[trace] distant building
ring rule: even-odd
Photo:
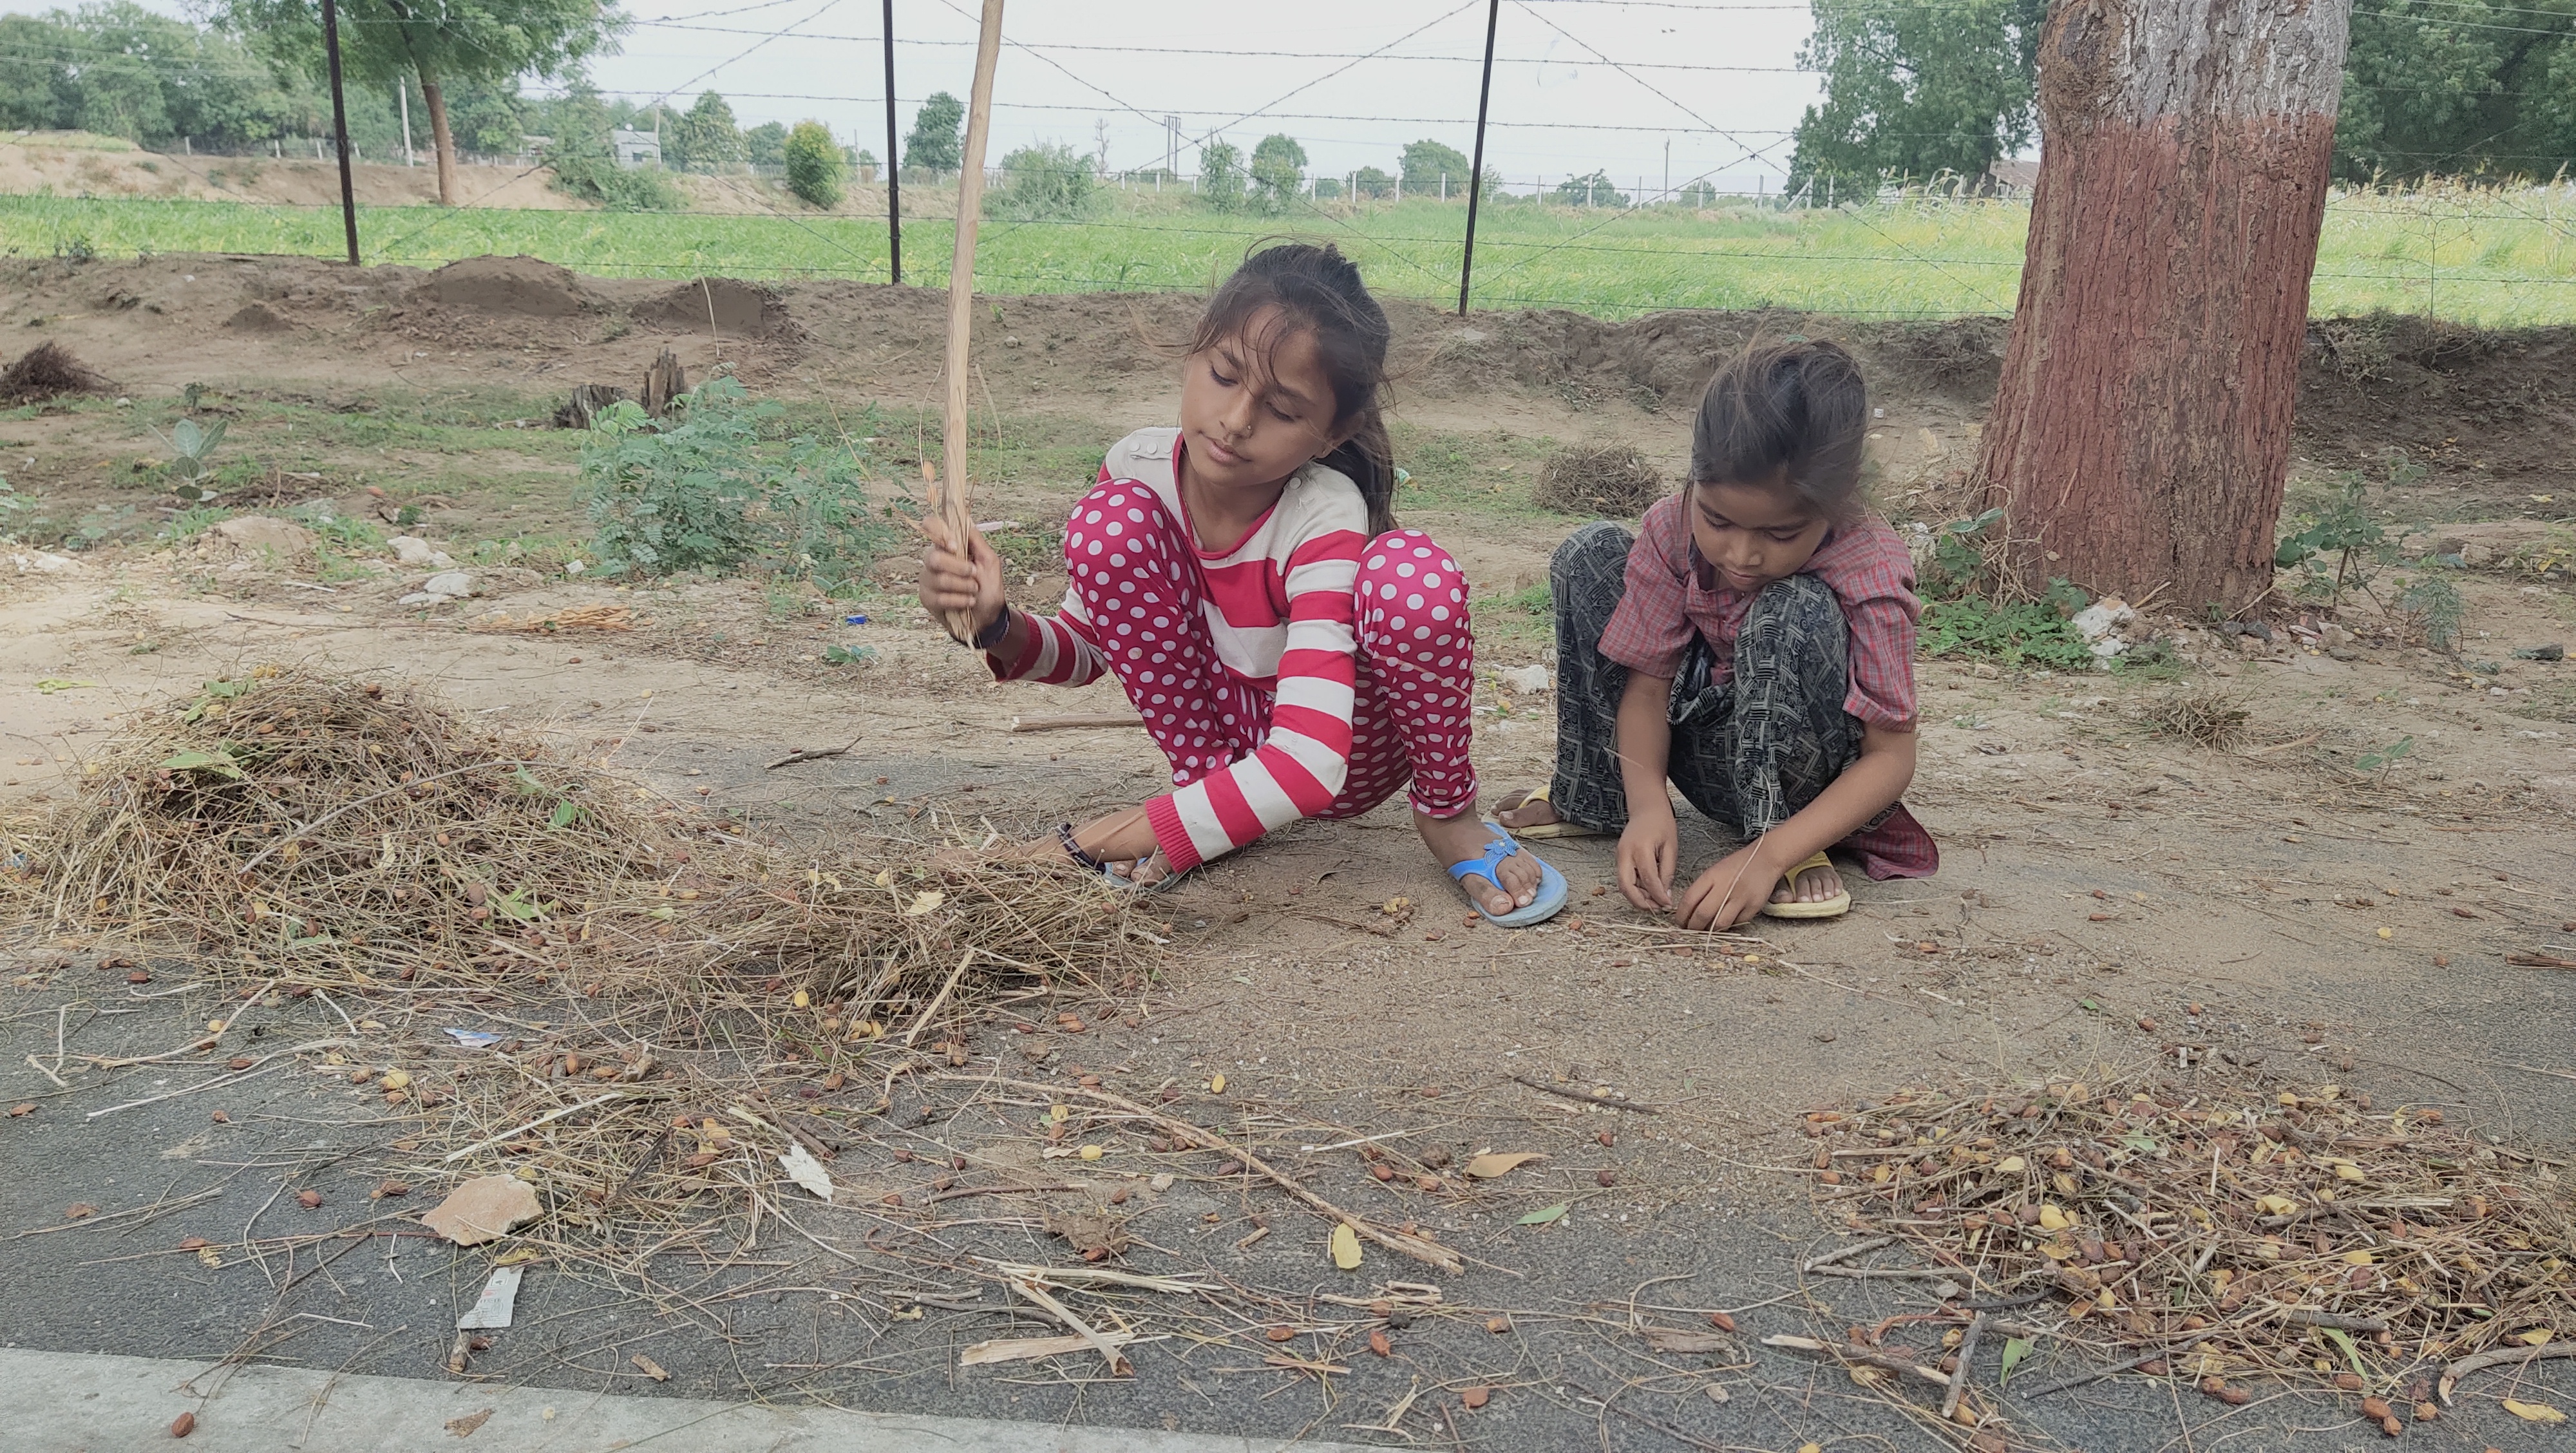
[[[658,132],[621,129],[611,129],[611,142],[616,164],[622,168],[659,167],[663,163]]]
[[[2010,198],[2020,198],[2029,196],[2036,183],[2039,171],[2039,162],[2035,159],[2025,160],[2014,159],[1998,161],[1992,165],[1989,173],[1996,194]]]

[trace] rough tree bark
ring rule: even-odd
[[[2016,314],[1976,466],[1989,503],[2005,507],[2019,572],[2034,585],[2054,576],[2133,600],[2161,588],[2164,602],[2197,612],[2208,602],[2241,608],[2269,587],[2352,0],[2062,0],[2045,26],[2038,65],[2043,146]]]
[[[424,68],[417,75],[432,126],[439,201],[442,206],[457,206],[454,147],[440,81]]]

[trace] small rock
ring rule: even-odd
[[[1169,1172],[1155,1174],[1148,1182],[1148,1189],[1158,1194],[1169,1190],[1176,1178]]]
[[[195,1429],[197,1421],[194,1412],[183,1412],[176,1417],[169,1426],[169,1435],[175,1439],[183,1439],[191,1435]]]
[[[307,1189],[297,1193],[296,1199],[299,1205],[306,1209],[317,1209],[323,1204],[323,1198],[319,1190]]]
[[[1462,1406],[1470,1410],[1481,1409],[1488,1403],[1492,1390],[1485,1386],[1473,1386],[1464,1390],[1461,1395]]]
[[[1548,668],[1541,663],[1498,673],[1501,681],[1514,692],[1524,695],[1542,694],[1550,689],[1551,680]]]
[[[423,1224],[458,1245],[473,1245],[494,1240],[543,1213],[533,1186],[512,1176],[488,1175],[466,1182],[422,1218]]]
[[[85,567],[75,558],[39,550],[28,553],[13,553],[10,557],[18,573],[59,573],[76,572]]]
[[[407,565],[425,565],[430,563],[433,552],[427,541],[418,537],[406,535],[398,535],[387,539],[387,546],[394,552],[398,562]]]
[[[475,580],[468,572],[451,570],[432,575],[425,583],[423,589],[428,595],[457,599],[469,598],[479,593]]]
[[[450,597],[433,594],[424,591],[409,593],[398,598],[397,604],[404,606],[435,605],[446,602]]]

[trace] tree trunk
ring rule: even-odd
[[[2054,576],[2135,601],[2161,588],[2165,603],[2190,611],[2244,608],[2269,587],[2352,0],[2063,0],[2047,22],[2038,59],[2043,145],[2016,314],[1976,466],[1988,503],[2005,507],[2018,572],[2034,586]]]
[[[440,83],[428,70],[422,69],[417,75],[431,122],[436,165],[439,202],[444,206],[458,206],[454,145]]]

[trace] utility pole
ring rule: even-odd
[[[895,286],[902,283],[900,239],[900,160],[897,150],[898,133],[893,25],[893,0],[883,0],[883,52],[884,58],[890,269],[890,280]]]
[[[417,165],[413,142],[408,105],[409,82],[403,78],[397,78],[397,91],[406,166],[413,167]]]
[[[1471,168],[1466,229],[1463,249],[1458,313],[1463,319],[1468,311],[1472,271],[1472,256],[1482,191],[1484,151],[1500,0],[1490,0],[1487,36],[1483,59],[1478,115]]]
[[[341,188],[348,259],[352,268],[360,265],[359,237],[355,219],[350,147],[348,139],[343,91],[341,55],[337,34],[335,0],[322,0],[322,8]]]
[[[1180,144],[1180,117],[1168,113],[1164,119],[1167,136],[1167,153],[1165,171],[1177,178],[1177,163]]]
[[[1671,197],[1671,165],[1670,161],[1671,139],[1668,135],[1664,143],[1664,161],[1661,200],[1669,201]]]

